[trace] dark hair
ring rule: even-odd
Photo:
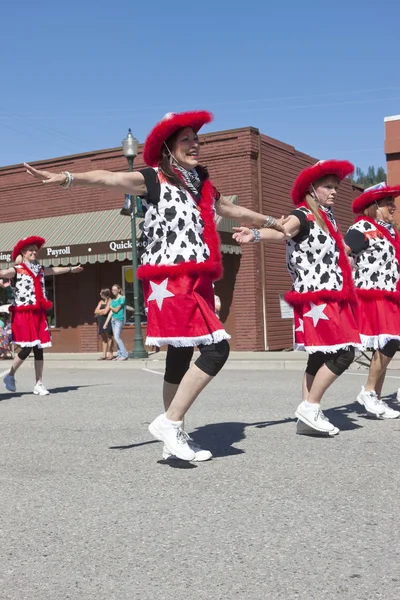
[[[170,163],[170,154],[174,146],[179,133],[182,129],[179,129],[170,136],[163,144],[161,150],[161,158],[158,165],[159,169],[169,183],[174,186],[186,188],[186,186],[182,180],[177,174]],[[196,169],[202,181],[209,178],[208,172],[206,168],[198,165]]]
[[[386,197],[374,202],[368,206],[363,210],[363,215],[368,217],[371,218],[375,219],[377,218],[377,214],[378,208],[379,208],[386,205],[388,201],[394,201],[394,197],[388,196]]]
[[[109,288],[103,288],[102,290],[101,288],[100,294],[101,296],[106,298],[110,298],[111,294],[111,293]]]

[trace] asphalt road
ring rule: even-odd
[[[146,426],[160,411],[161,374],[138,371],[64,368],[54,365],[47,369],[46,383],[53,393],[43,398],[32,396],[33,366],[26,364],[19,373],[17,394],[0,394],[0,503],[0,600],[134,600],[305,599],[397,600],[400,596],[399,483],[398,452],[400,421],[380,421],[364,418],[353,401],[364,378],[358,373],[343,376],[326,397],[326,413],[342,431],[333,439],[298,436],[293,412],[300,399],[300,371],[229,371],[221,373],[192,408],[187,423],[197,441],[214,452],[215,459],[204,464],[166,463],[161,460],[161,444],[152,440]],[[399,372],[392,372],[385,388],[390,395],[400,384]]]

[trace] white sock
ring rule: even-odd
[[[304,407],[309,409],[311,408],[318,409],[320,408],[320,403],[311,403],[306,400],[303,400]]]
[[[173,421],[167,418],[165,414],[164,413],[163,418],[164,423],[169,425],[174,424],[180,424],[183,422],[181,421]]]

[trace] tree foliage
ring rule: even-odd
[[[374,166],[369,166],[366,173],[359,167],[356,168],[355,173],[351,178],[354,183],[364,186],[366,188],[373,185],[383,182],[387,182],[387,176],[385,171],[383,167],[378,167],[376,170]]]

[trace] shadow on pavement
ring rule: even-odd
[[[279,420],[269,420],[251,423],[237,422],[224,422],[208,424],[200,427],[190,433],[193,440],[202,447],[212,452],[214,458],[218,458],[237,455],[244,454],[245,450],[234,447],[234,444],[240,442],[246,438],[246,428],[250,427],[263,428],[278,425],[289,425],[297,423],[297,418],[287,417]],[[357,422],[357,418],[365,414],[362,407],[357,403],[354,403],[329,409],[324,412],[331,422],[342,431],[347,431],[362,428],[362,425]],[[160,442],[155,440],[151,440],[122,446],[112,446],[108,449],[115,450],[127,450]],[[176,460],[172,461],[159,460],[158,464],[166,464],[173,468],[192,468],[194,464]]]

